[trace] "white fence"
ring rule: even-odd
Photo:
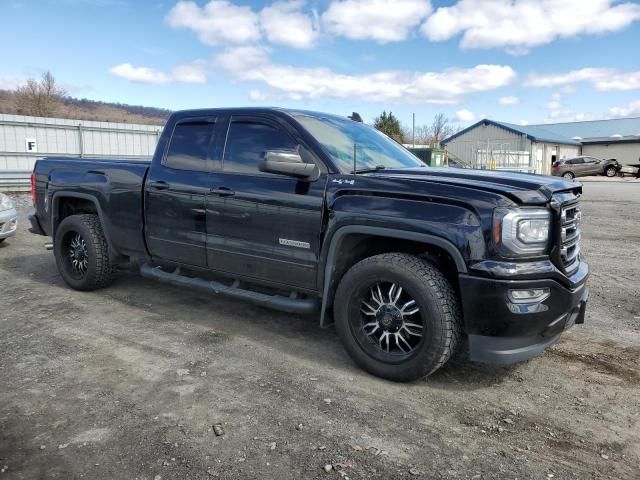
[[[0,190],[20,191],[29,189],[29,177],[36,159],[48,156],[67,156],[81,158],[121,158],[148,159],[153,155],[162,127],[155,125],[132,124],[24,116],[0,114]]]

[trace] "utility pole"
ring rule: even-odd
[[[412,140],[414,150],[415,148],[415,113],[413,113],[412,116],[413,121],[412,122],[413,126],[412,127]]]

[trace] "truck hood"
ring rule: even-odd
[[[417,181],[434,182],[490,191],[503,194],[513,198],[524,204],[543,204],[548,202],[554,193],[565,191],[571,191],[575,194],[582,193],[582,184],[574,181],[566,181],[559,177],[544,176],[533,174],[502,171],[453,168],[412,168],[410,169],[390,169],[368,174],[373,176],[399,180],[403,179]]]

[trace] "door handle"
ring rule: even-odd
[[[153,181],[146,184],[150,187],[159,190],[165,190],[169,188],[170,188],[170,184],[164,181]]]
[[[234,196],[235,195],[234,191],[227,187],[221,187],[217,188],[214,188],[210,189],[210,193],[218,195],[222,197]]]

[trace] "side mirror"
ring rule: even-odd
[[[259,171],[285,175],[297,178],[304,181],[314,181],[318,179],[320,175],[319,167],[312,163],[304,163],[300,155],[296,152],[289,152],[269,151],[264,154],[264,159],[259,166]]]

